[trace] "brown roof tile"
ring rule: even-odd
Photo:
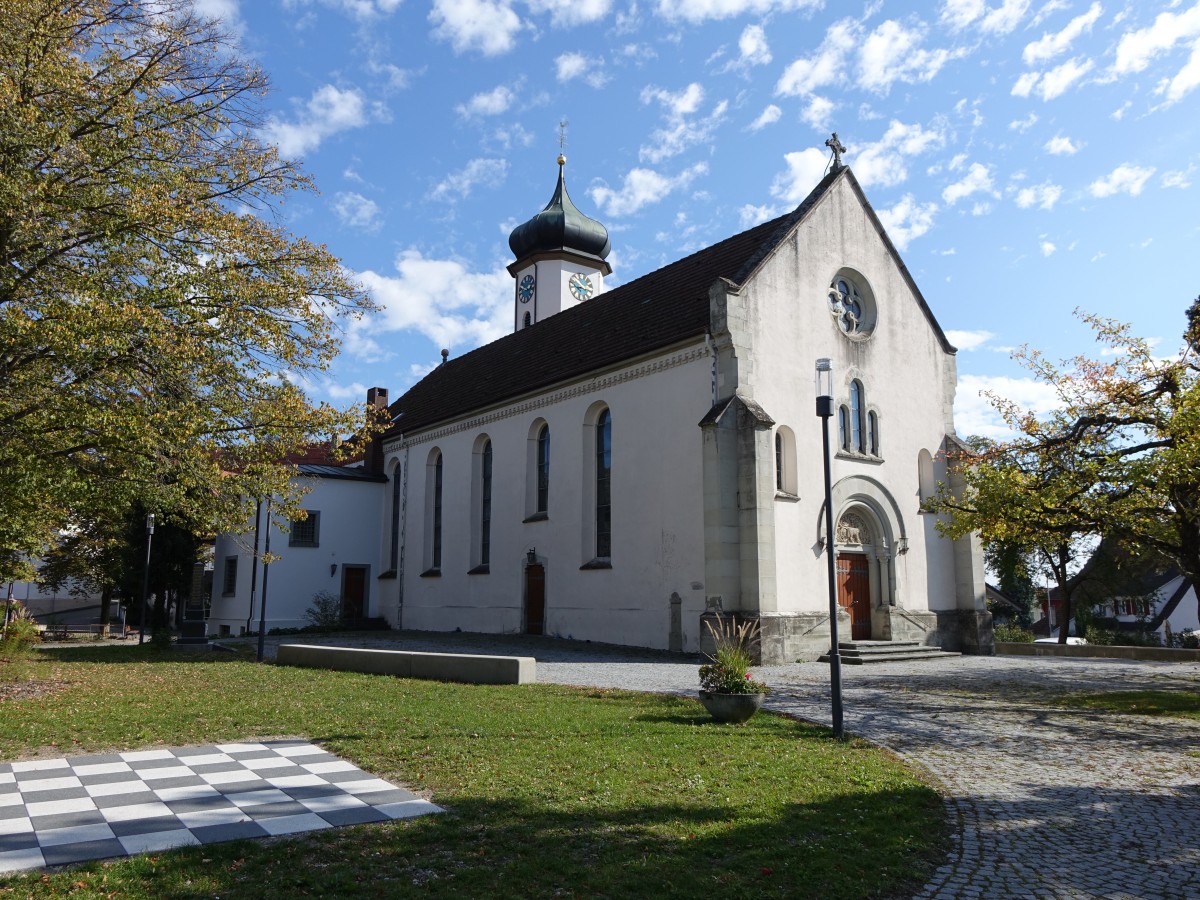
[[[410,433],[453,419],[701,335],[709,329],[709,288],[721,277],[739,285],[817,201],[837,176],[837,172],[828,174],[796,210],[731,237],[572,308],[440,365],[390,406],[394,424],[388,434]]]

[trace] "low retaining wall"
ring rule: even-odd
[[[1116,646],[1104,645],[1066,645],[1039,643],[995,642],[996,653],[1000,655],[1035,656],[1057,656],[1077,658],[1103,658],[1148,661],[1179,662],[1200,662],[1200,650],[1176,649],[1153,647]]]
[[[420,652],[295,644],[280,644],[277,651],[276,662],[285,665],[391,675],[400,677],[482,684],[525,684],[535,682],[536,660],[530,657],[498,656]]]

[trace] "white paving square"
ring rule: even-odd
[[[118,839],[128,854],[142,853],[160,851],[186,846],[200,846],[200,841],[187,829],[129,835]]]
[[[91,811],[97,808],[92,799],[88,797],[62,800],[27,803],[26,808],[30,817],[44,816],[83,811]]]
[[[0,872],[13,872],[44,867],[45,861],[40,849],[36,848],[0,852]]]
[[[114,834],[108,824],[93,824],[45,830],[38,832],[38,841],[41,847],[57,846],[65,844],[105,840],[114,838]]]
[[[172,811],[163,802],[151,802],[104,808],[101,812],[107,822],[124,822],[173,815]]]
[[[257,824],[272,835],[281,835],[325,829],[333,826],[315,814],[301,814],[290,816],[281,816],[259,820]]]

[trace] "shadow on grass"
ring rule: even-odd
[[[932,792],[919,789],[856,794],[852,799],[836,797],[805,805],[784,805],[776,816],[736,811],[698,787],[695,803],[658,805],[650,801],[627,809],[548,810],[517,801],[458,797],[447,813],[396,823],[340,829],[280,840],[232,842],[101,864],[93,862],[42,881],[39,872],[11,882],[34,897],[55,895],[55,890],[116,890],[124,897],[386,897],[421,896],[618,897],[803,897],[844,898],[912,896],[944,857],[944,834],[933,824],[940,818],[940,802]],[[852,861],[862,851],[863,865]]]

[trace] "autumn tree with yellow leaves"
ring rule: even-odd
[[[187,0],[5,0],[0,39],[0,551],[0,579],[12,576],[11,557],[42,552],[59,529],[93,515],[100,506],[124,510],[137,502],[211,532],[243,521],[242,498],[288,494],[288,469],[278,461],[314,440],[360,431],[364,407],[342,410],[309,400],[295,383],[326,368],[338,351],[339,322],[371,309],[370,301],[325,248],[288,232],[279,222],[278,210],[288,194],[314,189],[307,175],[257,136],[267,79],[212,22],[197,16]]]
[[[1182,347],[1163,356],[1150,342],[1133,335],[1127,324],[1082,313],[1079,317],[1092,328],[1102,352],[1095,358],[1081,355],[1058,365],[1036,350],[1023,349],[1016,355],[1037,380],[1055,390],[1057,406],[1042,418],[997,395],[989,398],[1015,435],[1009,440],[982,445],[952,461],[956,476],[925,508],[944,514],[937,527],[954,538],[977,530],[986,542],[1003,542],[1035,553],[1057,582],[1064,605],[1061,639],[1065,640],[1075,573],[1099,539],[1111,540],[1129,559],[1173,566],[1200,586],[1200,299],[1189,308]]]

